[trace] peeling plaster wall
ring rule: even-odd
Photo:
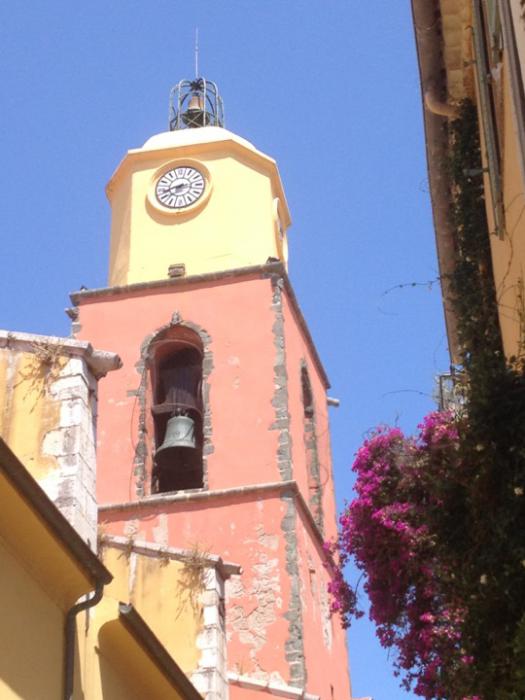
[[[142,506],[139,512],[119,515],[105,511],[101,513],[104,531],[112,535],[122,534],[128,521],[134,520],[137,539],[152,541],[162,519],[170,545],[213,552],[220,551],[222,557],[241,564],[244,571],[240,577],[233,576],[226,584],[226,608],[228,659],[228,669],[262,680],[271,679],[290,682],[290,668],[286,656],[285,643],[289,636],[289,622],[284,616],[289,607],[291,583],[286,570],[286,544],[282,535],[281,524],[288,510],[276,491],[256,497],[252,495],[223,498],[218,501],[207,500],[203,503],[182,502],[172,505]]]
[[[80,535],[92,548],[96,549],[97,505],[95,496],[96,480],[95,429],[97,383],[83,358],[61,354],[57,348],[40,346],[35,343],[32,351],[23,351],[14,347],[0,348],[0,432],[3,438]]]
[[[330,580],[329,572],[325,566],[325,559],[321,541],[312,536],[310,523],[299,512],[298,517],[297,538],[298,560],[301,584],[300,593],[304,619],[304,649],[306,666],[308,670],[308,690],[323,697],[330,697],[330,689],[329,685],[333,685],[335,697],[351,697],[346,640],[346,633],[341,627],[337,618],[330,615],[327,586]],[[316,663],[319,658],[323,658],[323,664]]]
[[[252,542],[256,545],[255,554],[251,567],[246,576],[236,576],[227,582],[228,618],[229,639],[236,635],[241,643],[247,647],[249,658],[254,665],[250,675],[258,679],[281,678],[278,673],[264,670],[258,659],[258,654],[268,641],[268,628],[275,622],[283,607],[278,554],[279,544],[279,536],[267,534],[262,523],[255,526],[255,536]],[[241,660],[230,666],[239,672],[244,664]],[[247,609],[245,604],[247,598],[254,601],[254,605]]]
[[[212,492],[201,496],[199,500],[178,500],[174,502],[129,505],[129,510],[102,510],[103,530],[113,535],[124,532],[131,522],[137,539],[165,538],[184,547],[195,546],[204,551],[220,551],[223,557],[242,564],[243,573],[226,581],[226,621],[228,656],[228,671],[258,682],[304,688],[302,674],[307,670],[306,692],[330,698],[330,685],[334,685],[335,698],[350,698],[345,634],[339,625],[328,616],[328,598],[325,592],[329,573],[325,570],[322,542],[290,486],[275,486],[264,493],[251,492],[217,495]]]

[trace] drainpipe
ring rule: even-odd
[[[443,128],[443,119],[451,117],[446,99],[446,86],[440,30],[441,14],[439,0],[412,0],[412,12],[422,93],[422,101],[425,105],[424,113],[425,141],[431,202],[441,279],[447,333],[452,363],[459,363],[459,343],[457,335],[457,321],[454,310],[450,302],[451,292],[449,279],[455,265],[455,238],[450,219],[450,183],[448,175],[442,166],[448,154],[448,141],[446,132]]]
[[[89,598],[76,604],[67,612],[65,624],[65,644],[64,667],[64,700],[73,700],[74,682],[75,649],[76,635],[76,615],[81,612],[97,605],[103,597],[104,582],[98,581],[93,595]]]
[[[454,106],[437,98],[434,86],[427,88],[424,92],[424,102],[427,109],[435,115],[441,116],[452,119],[456,119],[459,115],[459,110]]]

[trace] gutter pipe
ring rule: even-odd
[[[441,167],[448,150],[448,141],[443,120],[454,117],[449,110],[451,106],[445,101],[446,91],[442,53],[442,42],[439,32],[441,17],[439,0],[412,0],[411,4],[417,56],[420,76],[422,99],[428,174],[438,258],[445,317],[450,356],[453,363],[459,362],[457,330],[457,322],[453,308],[450,302],[450,285],[448,278],[454,267],[455,251],[454,234],[450,219],[450,183],[446,171]]]
[[[74,684],[75,648],[76,634],[76,618],[77,614],[98,604],[102,598],[105,583],[102,581],[97,581],[95,590],[92,596],[74,605],[66,614],[65,629],[64,675],[64,700],[73,700]]]
[[[441,116],[452,119],[456,119],[459,115],[458,109],[454,106],[437,98],[432,89],[427,89],[424,93],[424,102],[427,109],[435,115]]]

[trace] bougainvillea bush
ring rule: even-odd
[[[356,473],[356,497],[341,515],[339,541],[326,545],[341,565],[331,585],[332,611],[340,614],[344,626],[349,626],[352,618],[360,615],[355,591],[344,579],[342,571],[351,556],[365,575],[364,588],[370,600],[370,613],[382,646],[395,649],[395,666],[404,686],[424,698],[482,700],[475,688],[486,686],[482,676],[490,665],[490,634],[501,647],[501,635],[496,631],[502,620],[495,619],[479,636],[479,620],[487,624],[507,594],[503,591],[490,596],[500,575],[487,567],[486,553],[479,549],[478,535],[486,526],[471,519],[477,517],[471,507],[472,486],[478,465],[467,461],[461,446],[464,431],[468,429],[467,419],[450,412],[433,412],[422,421],[415,437],[405,437],[399,428],[380,428],[359,448],[353,468]],[[525,697],[520,695],[505,694],[501,685],[499,695],[485,695],[483,699]],[[509,498],[519,501],[522,497],[519,487],[509,488]],[[495,670],[495,678],[512,672],[513,663],[508,663],[505,671]],[[494,552],[493,563],[498,566],[500,553]],[[514,595],[520,597],[518,581]],[[477,452],[485,450],[480,442]],[[498,665],[497,654],[491,660]],[[485,643],[486,647],[480,655],[479,650]],[[518,572],[522,562],[516,561]]]
[[[358,452],[353,468],[357,475],[356,489],[357,496],[340,517],[340,539],[336,545],[329,545],[333,552],[337,550],[342,568],[350,556],[354,556],[358,567],[366,573],[365,589],[370,599],[370,616],[377,626],[377,634],[383,646],[397,648],[396,670],[403,673],[405,687],[415,686],[415,692],[427,698],[447,697],[443,676],[445,667],[451,675],[459,675],[474,661],[462,646],[461,629],[465,614],[463,604],[455,598],[453,582],[457,563],[449,556],[443,556],[439,543],[447,528],[462,529],[457,504],[461,501],[462,479],[468,479],[468,470],[462,465],[458,455],[458,426],[453,414],[435,412],[424,418],[416,438],[406,438],[399,429],[379,428],[363,445]],[[352,617],[360,614],[355,594],[339,572],[331,586],[333,611],[340,613],[345,626],[349,626]]]
[[[370,614],[382,645],[393,650],[397,670],[406,686],[428,700],[525,700],[525,307],[518,293],[516,310],[503,307],[503,313],[520,319],[518,353],[514,358],[504,356],[499,323],[499,301],[494,284],[489,231],[485,213],[483,176],[476,108],[466,100],[460,107],[460,118],[448,124],[449,148],[450,221],[454,229],[454,269],[444,282],[446,301],[454,311],[463,401],[457,412],[430,413],[422,422],[415,437],[405,437],[399,429],[379,428],[360,448],[353,467],[356,473],[356,498],[341,515],[339,541],[325,545],[340,564],[331,585],[333,611],[339,613],[345,626],[358,614],[356,592],[343,578],[344,564],[353,557],[364,578],[364,586],[371,603]]]

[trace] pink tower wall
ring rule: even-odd
[[[100,386],[98,428],[98,483],[101,518],[108,534],[134,534],[137,538],[184,548],[196,546],[242,565],[243,575],[228,585],[227,602],[228,670],[261,679],[279,679],[330,700],[351,698],[345,637],[336,620],[329,619],[326,586],[329,578],[320,533],[307,506],[311,494],[304,440],[304,413],[300,380],[301,362],[307,365],[313,392],[322,492],[322,510],[325,538],[335,534],[335,512],[324,379],[281,274],[271,276],[264,271],[196,282],[188,280],[76,295],[79,306],[77,337],[118,353],[124,362],[121,370],[111,373]],[[202,331],[207,350],[211,446],[207,461],[207,490],[194,494],[163,494],[162,499],[149,494],[152,446],[147,435],[145,467],[137,470],[136,450],[143,388],[141,350],[148,338],[175,317]],[[247,691],[231,685],[231,697],[246,697]]]

